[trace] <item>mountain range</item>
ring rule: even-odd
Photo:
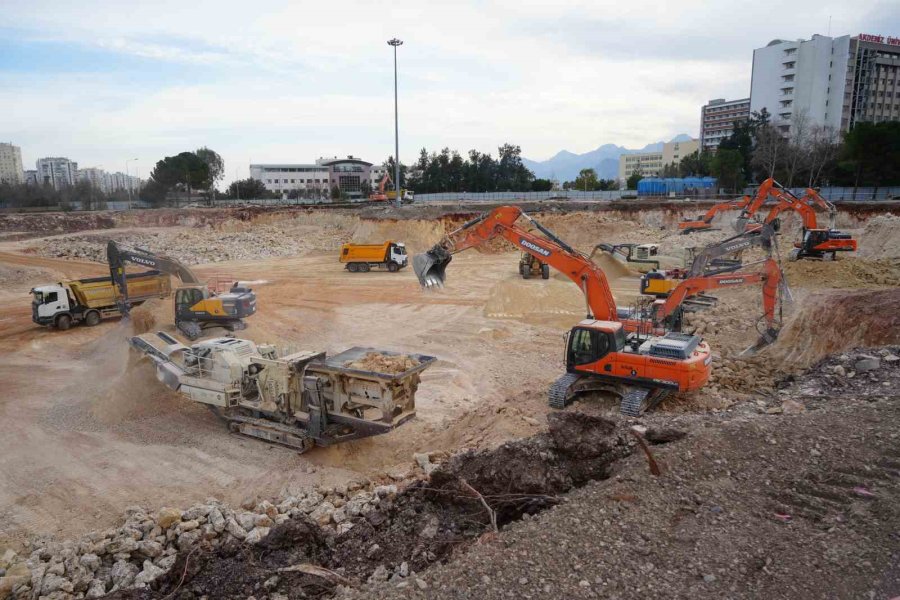
[[[581,169],[593,168],[600,179],[615,179],[618,175],[619,157],[624,154],[631,154],[661,151],[664,144],[663,140],[645,146],[639,149],[630,149],[613,144],[605,144],[592,151],[582,154],[577,154],[564,150],[559,152],[549,159],[544,161],[535,161],[523,157],[522,162],[534,173],[536,178],[554,179],[562,182],[574,180]],[[669,142],[680,142],[689,141],[694,138],[686,134],[678,134]]]

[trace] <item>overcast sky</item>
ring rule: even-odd
[[[393,152],[393,90],[391,49],[385,42],[395,35],[406,42],[399,49],[401,159],[413,162],[421,147],[490,151],[506,141],[521,145],[524,156],[542,161],[562,149],[581,153],[608,142],[635,148],[682,133],[698,136],[700,106],[711,98],[748,96],[752,51],[775,38],[807,38],[817,33],[836,35],[867,33],[900,36],[900,12],[895,1],[842,0],[746,1],[680,0],[676,2],[458,1],[432,3],[424,0],[381,2],[179,0],[143,1],[0,0],[0,139],[21,146],[26,169],[40,156],[68,156],[82,166],[124,171],[126,158],[139,158],[129,168],[145,176],[159,158],[206,145],[218,151],[226,161],[227,180],[247,176],[249,162],[311,162],[319,156],[354,155],[377,163]]]

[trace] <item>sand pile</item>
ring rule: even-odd
[[[878,258],[900,258],[900,218],[891,214],[876,216],[867,222],[863,233],[859,236],[858,247],[858,255],[863,257]]]
[[[166,310],[167,305],[171,304],[171,300],[165,300],[157,298],[153,298],[132,309],[130,313],[131,322],[134,335],[138,335],[152,331],[156,331],[159,326],[163,324],[167,312],[173,312]]]
[[[636,277],[640,274],[631,270],[626,264],[604,252],[598,252],[592,260],[596,264],[601,268],[606,275],[608,279],[615,279],[623,277]]]
[[[900,286],[900,262],[896,259],[863,260],[852,256],[846,257],[841,256],[837,261],[820,261],[806,260],[783,263],[784,272],[789,285],[803,287],[859,288],[881,286]]]
[[[360,359],[353,361],[348,361],[344,363],[345,367],[361,370],[378,372],[379,373],[400,374],[419,365],[418,361],[407,355],[387,355],[375,352],[369,352]]]
[[[531,315],[570,315],[576,318],[585,316],[586,311],[584,298],[579,289],[568,280],[562,281],[552,278],[548,280],[502,280],[491,288],[484,310],[484,315],[493,318],[522,318]]]

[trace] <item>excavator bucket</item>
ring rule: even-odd
[[[452,259],[452,255],[440,245],[436,245],[430,250],[424,253],[415,255],[412,262],[414,271],[419,281],[421,286],[427,289],[443,287],[445,279],[445,272],[446,268]]]
[[[761,333],[756,343],[742,351],[738,356],[743,358],[755,356],[762,349],[776,341],[779,331],[773,328],[770,328]]]

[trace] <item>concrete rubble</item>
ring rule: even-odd
[[[346,486],[318,487],[272,501],[249,501],[234,509],[213,498],[184,510],[164,506],[153,513],[135,505],[126,511],[124,523],[116,529],[88,534],[78,540],[57,541],[41,538],[30,542],[31,553],[27,557],[8,550],[0,558],[0,600],[11,598],[28,598],[48,600],[76,600],[99,597],[118,590],[145,588],[172,567],[178,553],[203,545],[215,546],[235,539],[253,545],[264,539],[273,527],[295,518],[308,517],[325,529],[340,535],[354,527],[350,519],[374,511],[382,501],[391,501],[398,493],[397,485],[376,485],[368,483]]]

